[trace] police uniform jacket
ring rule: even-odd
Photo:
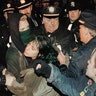
[[[46,30],[42,24],[41,26],[36,28],[35,30],[34,28],[34,34],[39,35],[43,35],[47,37],[48,39],[49,37],[51,41],[52,39],[52,42],[55,41],[62,46],[62,50],[66,53],[70,54],[70,50],[72,49],[71,44],[72,34],[71,36],[70,32],[68,32],[64,31],[64,27],[61,23],[58,28],[58,29],[51,33],[47,32],[46,31]]]
[[[82,44],[80,40],[79,31],[79,24],[78,20],[77,20],[72,23],[70,21],[68,17],[65,23],[64,21],[64,24],[65,28],[64,26],[66,32],[67,31],[71,32],[71,33],[73,36],[72,42],[72,46],[73,48],[76,47],[80,47]],[[68,30],[69,23],[70,24],[72,24],[71,30]],[[75,36],[76,36],[76,37],[75,38]]]

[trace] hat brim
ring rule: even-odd
[[[67,9],[67,11],[78,10],[80,10],[80,8],[71,8]]]
[[[43,14],[44,17],[49,18],[55,18],[59,17],[59,14]]]
[[[30,3],[22,5],[19,7],[17,7],[19,10],[22,9],[29,7],[32,3],[31,1]]]
[[[96,26],[94,26],[90,24],[89,23],[82,20],[79,20],[79,22],[80,24],[85,26],[91,29],[96,30]]]
[[[9,9],[4,9],[3,12],[12,11],[16,10],[13,8],[7,8]]]

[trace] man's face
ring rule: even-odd
[[[32,5],[28,6],[27,8],[21,9],[20,8],[19,13],[25,14],[29,17],[31,17],[32,7]]]
[[[79,31],[80,35],[80,39],[85,45],[87,42],[88,36],[87,38],[88,34],[88,28],[83,25],[80,25]]]
[[[32,59],[36,59],[39,53],[39,45],[37,41],[36,40],[32,40],[34,41],[29,42],[26,47],[24,51],[24,55],[27,57],[31,57]]]
[[[46,30],[48,32],[52,33],[53,32],[58,28],[59,24],[59,17],[53,18],[49,18],[43,17],[43,23]]]
[[[94,79],[94,77],[96,73],[96,48],[94,54],[93,52],[89,60],[88,59],[88,63],[86,71],[86,75],[93,79]]]
[[[81,12],[80,10],[72,10],[68,12],[68,16],[69,16],[71,22],[73,22],[77,20],[80,16]]]

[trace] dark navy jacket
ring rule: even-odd
[[[75,52],[73,52],[72,59],[71,58],[70,62],[68,69],[67,67],[63,69],[65,70],[61,71],[64,72],[62,73],[69,77],[77,78],[85,74],[87,65],[87,62],[90,57],[91,54],[94,48],[96,48],[96,37],[91,40],[86,44],[82,46]]]
[[[51,68],[51,73],[49,78],[47,78],[47,80],[50,84],[51,83],[64,94],[68,95],[69,96],[80,96],[80,93],[84,90],[87,85],[87,83],[89,79],[89,78],[84,75],[79,77],[78,79],[66,77],[66,76],[62,74],[58,68],[52,64],[49,64]],[[85,95],[83,96],[95,96],[94,93],[95,95],[96,87],[96,83],[93,82],[92,84]]]

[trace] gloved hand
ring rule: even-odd
[[[51,73],[51,67],[45,62],[42,60],[38,59],[34,61],[34,66],[35,64],[34,69],[35,73],[40,76],[40,75],[46,77],[44,78],[49,78],[49,77]]]

